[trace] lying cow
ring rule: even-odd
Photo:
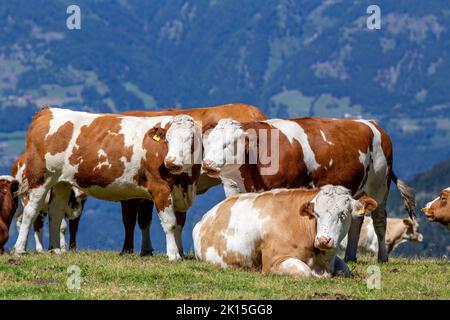
[[[385,240],[387,248],[389,254],[399,246],[399,245],[408,241],[415,242],[423,242],[423,236],[419,231],[419,224],[413,219],[387,218],[387,223],[386,236]],[[378,255],[378,240],[374,228],[372,219],[368,217],[364,219],[358,244],[358,251],[364,254]],[[340,251],[344,253],[347,245],[347,236],[341,243]]]
[[[392,146],[390,138],[374,121],[342,119],[302,118],[289,120],[275,119],[265,121],[240,123],[229,119],[222,119],[204,141],[204,155],[203,167],[211,176],[224,178],[234,181],[235,186],[231,193],[258,192],[275,188],[317,187],[329,184],[341,185],[351,190],[356,199],[365,194],[377,200],[378,206],[372,215],[379,248],[378,261],[388,261],[388,256],[385,244],[386,216],[385,208],[391,180],[397,184],[410,217],[414,215],[415,200],[413,192],[401,181],[396,177],[392,169]],[[362,218],[353,218],[345,260],[355,261]]]
[[[119,201],[140,198],[154,201],[166,236],[167,252],[169,260],[181,259],[181,239],[176,238],[177,221],[175,213],[180,205],[184,209],[190,206],[195,197],[196,185],[190,183],[189,178],[196,179],[200,172],[200,165],[193,166],[195,153],[201,143],[201,133],[197,125],[191,117],[183,115],[172,117],[137,117],[112,114],[93,114],[55,108],[44,108],[34,116],[26,140],[26,164],[24,172],[24,184],[29,200],[24,209],[22,225],[15,246],[16,255],[25,252],[28,233],[31,225],[45,205],[46,194],[52,189],[54,200],[50,201],[49,209],[50,233],[50,248],[60,253],[60,235],[59,230],[73,185],[89,196],[112,201]],[[183,170],[189,171],[189,177],[176,181],[178,176],[172,175],[164,165],[165,156],[181,157],[184,164]]]
[[[349,231],[352,215],[362,214],[366,211],[373,211],[376,207],[376,202],[367,196],[355,201],[351,196],[351,191],[343,187],[327,185],[318,190],[296,189],[277,189],[260,193],[243,194],[227,198],[209,211],[194,228],[193,235],[195,254],[197,258],[222,267],[236,266],[250,268],[261,268],[262,272],[306,277],[313,276],[320,277],[333,275],[340,271],[345,275],[350,274],[347,265],[335,255],[339,244]]]
[[[172,109],[152,111],[147,110],[143,111],[129,111],[122,113],[126,115],[144,117],[167,116],[173,116],[183,114],[189,115],[196,121],[201,122],[203,132],[212,129],[220,119],[227,118],[231,118],[237,121],[257,121],[266,119],[264,113],[257,108],[253,106],[242,104],[228,104],[219,106],[206,108],[180,109]],[[153,250],[150,237],[150,230],[153,206],[153,202],[149,200],[137,199],[122,201],[122,220],[124,224],[125,232],[125,238],[123,246],[122,253],[132,253],[134,248],[134,230],[137,221],[142,233],[141,252],[141,256],[150,255]],[[210,177],[206,174],[201,174],[198,179],[197,188],[197,194],[202,194],[212,187],[220,183],[219,179]],[[179,212],[177,215],[180,228],[176,230],[181,234],[185,221],[185,212]],[[174,162],[174,159],[166,159],[166,166],[172,170],[176,170],[183,164]],[[225,180],[224,185],[225,189],[230,188]]]
[[[69,247],[72,251],[76,249],[76,238],[79,222],[86,198],[86,197],[81,191],[76,188],[72,188],[69,200],[65,210],[65,218],[69,218],[69,232],[70,236],[69,243]],[[33,224],[35,244],[37,252],[44,252],[43,237],[43,228],[46,215],[47,217],[48,206],[51,199],[52,199],[50,191],[46,197],[43,208]],[[23,174],[25,169],[26,155],[22,153],[16,160],[13,165],[11,174],[21,184],[23,180]],[[23,209],[28,202],[28,197],[24,195],[19,197],[19,204],[15,214],[17,230],[20,230],[23,214]],[[65,235],[67,227],[66,219],[63,219],[60,228],[60,248],[65,252],[67,245],[66,247]]]
[[[11,176],[2,175],[0,178],[0,253],[3,254],[4,250],[4,244],[8,241],[9,236],[9,229],[16,210],[18,206],[17,194],[19,187],[19,182]]]
[[[431,221],[438,222],[447,227],[448,230],[450,230],[450,187],[445,189],[441,192],[440,196],[427,204],[422,210],[425,214],[428,220]]]

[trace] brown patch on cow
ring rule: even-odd
[[[204,222],[200,231],[201,245],[201,256],[205,258],[207,248],[212,247],[216,250],[219,256],[223,257],[224,253],[226,249],[226,240],[221,232],[228,229],[231,213],[231,208],[237,201],[239,197],[235,196],[230,198],[229,198],[222,203],[217,210],[214,216],[207,217],[205,222]]]
[[[125,136],[120,133],[121,125],[121,118],[110,115],[96,117],[90,125],[86,125],[82,127],[76,141],[76,145],[73,149],[69,161],[71,165],[78,166],[78,170],[74,177],[80,187],[85,188],[93,186],[105,187],[113,182],[123,174],[125,166],[122,160],[123,156],[129,162],[132,156],[133,150],[133,146],[125,147]],[[104,154],[98,154],[101,149]],[[102,163],[107,161],[107,165]]]
[[[45,138],[50,128],[50,122],[53,117],[51,109],[45,107],[38,111],[33,118],[28,131],[26,139],[26,165],[24,175],[28,183],[29,188],[34,188],[43,184],[44,182],[46,170],[45,159],[45,155],[47,151],[47,147],[45,143]]]
[[[68,121],[66,123],[59,127],[57,131],[53,134],[47,137],[45,143],[47,146],[47,152],[53,155],[60,153],[66,150],[68,146],[73,134],[74,126],[72,122]]]
[[[365,153],[372,150],[373,131],[366,125],[350,119],[341,119],[337,120],[317,118],[304,118],[295,120],[304,130],[315,156],[316,160],[321,166],[311,174],[311,179],[315,186],[318,187],[329,184],[341,185],[351,190],[353,194],[357,191],[364,179],[366,174],[366,170],[359,160],[360,152]],[[325,142],[322,132],[327,140]]]

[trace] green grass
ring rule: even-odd
[[[137,255],[119,256],[117,252],[81,251],[60,256],[49,254],[31,254],[19,258],[8,255],[0,256],[0,299],[450,299],[450,264],[448,260],[440,259],[417,259],[391,258],[389,263],[381,265],[381,289],[367,289],[367,267],[376,262],[374,258],[362,257],[358,263],[349,265],[353,273],[351,278],[338,277],[329,279],[302,279],[283,276],[265,275],[258,272],[235,269],[222,270],[194,260],[192,257],[180,262],[170,263],[164,255],[142,258]],[[67,288],[67,268],[71,265],[77,265],[81,270],[81,290],[71,290]]]

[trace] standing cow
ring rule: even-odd
[[[152,111],[129,111],[122,113],[126,115],[143,117],[166,116],[173,116],[183,114],[189,115],[196,121],[201,123],[203,133],[215,127],[219,120],[225,118],[231,118],[237,121],[257,121],[266,119],[264,113],[254,106],[243,104],[229,104],[219,106],[204,108],[182,109],[172,109]],[[141,256],[150,255],[153,250],[150,235],[150,230],[153,206],[153,201],[142,199],[131,199],[133,200],[122,201],[122,218],[125,230],[125,238],[121,254],[132,253],[134,249],[134,230],[137,221],[142,233],[141,252]],[[197,194],[203,194],[210,188],[221,183],[220,179],[210,177],[206,174],[202,174],[198,177],[197,190]],[[176,231],[180,233],[185,222],[186,212],[176,212],[177,218],[180,226]],[[179,169],[178,164],[168,158],[165,165],[173,171]],[[230,188],[229,181],[224,181],[225,190]],[[181,238],[181,233],[177,236]]]
[[[327,185],[317,190],[295,189],[275,189],[270,191],[237,195],[228,198],[211,209],[194,228],[193,235],[195,254],[197,258],[222,267],[237,266],[249,268],[261,268],[263,272],[307,277],[312,276],[321,277],[333,275],[340,271],[345,275],[349,274],[348,266],[335,255],[339,244],[349,231],[352,215],[362,214],[366,211],[373,211],[377,203],[371,198],[363,197],[356,201],[351,196],[351,191],[343,187]]]
[[[67,227],[66,218],[69,218],[69,247],[72,251],[76,249],[76,238],[80,217],[87,197],[78,189],[73,187],[65,211],[65,218],[62,220],[60,228],[60,247],[64,252],[66,249],[65,235]],[[44,221],[47,214],[49,202],[52,200],[51,192],[48,192],[43,208],[33,224],[35,244],[37,252],[44,252],[43,237],[43,231]],[[25,169],[26,154],[22,154],[15,161],[12,168],[12,176],[21,184],[23,180],[23,176]],[[15,214],[17,229],[20,230],[23,216],[23,209],[28,202],[28,197],[24,195],[19,197],[19,204]]]
[[[9,235],[9,228],[15,212],[18,206],[18,200],[17,193],[19,189],[19,182],[11,176],[3,175],[0,178],[0,254],[3,254],[4,250],[4,244],[8,241]]]
[[[140,198],[154,200],[166,236],[167,254],[170,260],[181,259],[181,239],[176,239],[177,220],[175,213],[179,207],[189,207],[195,197],[196,184],[175,185],[176,176],[170,173],[163,165],[167,154],[186,164],[183,168],[193,178],[199,175],[200,168],[195,168],[193,158],[201,143],[201,133],[197,125],[191,117],[183,115],[172,117],[137,117],[109,114],[93,114],[55,108],[45,108],[35,115],[28,131],[25,150],[26,160],[24,175],[24,183],[29,200],[24,209],[23,220],[15,247],[15,253],[20,254],[25,252],[28,233],[31,225],[44,205],[46,196],[51,188],[54,199],[49,204],[50,248],[60,253],[60,235],[59,230],[73,185],[88,195],[104,200],[119,201]]]
[[[289,120],[275,119],[265,121],[240,123],[229,119],[221,120],[204,141],[204,155],[203,168],[212,176],[219,176],[234,181],[235,189],[229,193],[244,192],[256,192],[278,188],[317,187],[330,184],[343,186],[351,190],[356,199],[366,194],[377,201],[378,207],[372,214],[375,229],[378,239],[378,261],[388,261],[388,256],[385,244],[386,220],[385,208],[391,180],[396,183],[401,193],[410,217],[414,215],[415,200],[412,191],[401,181],[397,179],[392,170],[392,145],[389,136],[373,121],[345,119],[302,118]],[[362,218],[353,218],[345,260],[355,261]]]
[[[419,231],[419,225],[417,221],[409,218],[405,219],[395,218],[387,218],[387,226],[385,240],[387,248],[389,254],[399,246],[399,245],[408,241],[415,242],[423,242],[423,236]],[[377,255],[378,251],[378,241],[373,224],[373,220],[367,216],[364,220],[361,230],[358,246],[358,251],[365,254]],[[341,242],[340,251],[344,253],[347,245],[347,237]]]
[[[448,230],[450,230],[450,187],[443,190],[442,191],[439,197],[428,203],[422,210],[425,214],[428,220],[431,221],[438,222],[447,227]]]

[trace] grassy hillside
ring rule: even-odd
[[[20,258],[4,255],[0,257],[0,299],[434,299],[450,299],[450,265],[448,260],[432,259],[393,259],[387,264],[381,265],[381,289],[368,290],[366,283],[368,266],[376,262],[370,258],[363,258],[359,263],[350,265],[354,275],[350,278],[314,279],[297,279],[289,277],[270,275],[263,275],[258,272],[234,269],[222,270],[197,261],[191,258],[177,263],[169,263],[164,255],[142,258],[136,255],[122,256],[110,252],[85,251],[59,256],[48,254],[37,255],[33,254]],[[67,268],[72,265],[76,265],[80,268],[82,281],[80,290],[69,290],[66,285],[68,277]]]

